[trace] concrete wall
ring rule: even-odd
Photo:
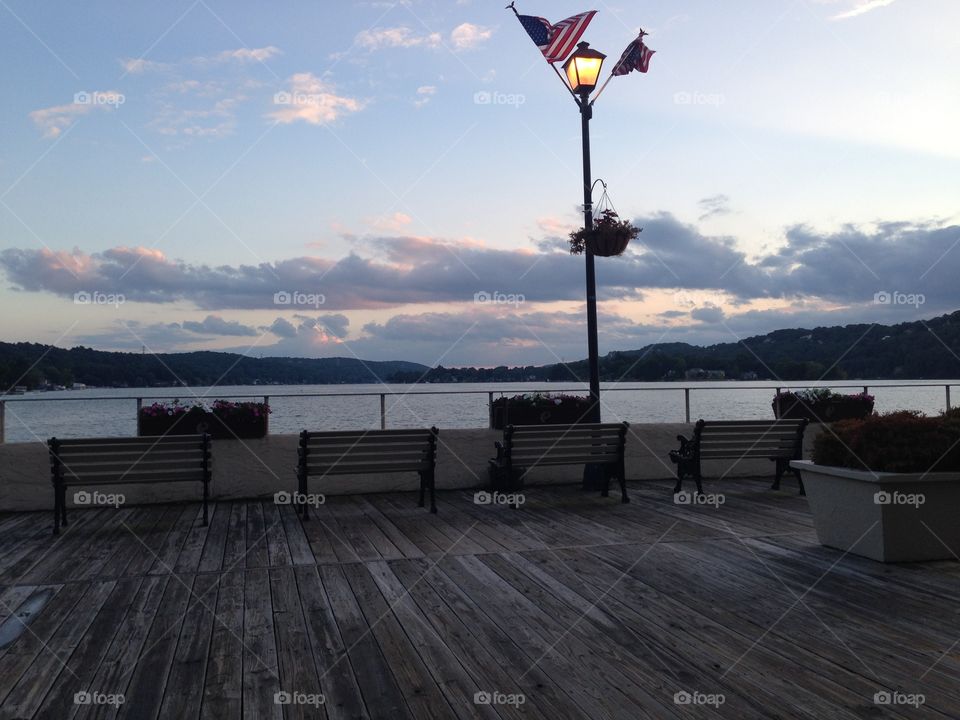
[[[294,490],[298,437],[294,435],[272,435],[258,440],[215,440],[213,444],[214,474],[212,497],[230,499],[269,496],[280,490]],[[52,509],[53,501],[47,447],[40,443],[0,444],[0,511]],[[493,442],[503,435],[498,430],[441,430],[437,472],[437,489],[478,487],[485,484],[487,460],[495,454]],[[627,475],[630,480],[674,478],[674,469],[667,452],[678,447],[676,434],[690,435],[691,426],[684,424],[634,424],[628,437],[627,450]],[[409,474],[338,476],[310,488],[311,492],[337,494],[416,490],[418,486],[418,476]],[[200,499],[200,485],[165,484],[154,486],[114,486],[101,488],[105,492],[123,492],[128,503]],[[738,476],[773,476],[773,463],[765,460],[736,462],[718,461],[703,463],[704,477]],[[532,471],[527,477],[530,484],[577,482],[583,472],[580,467],[559,467]],[[807,430],[805,457],[809,458],[813,437],[819,432],[816,425]],[[793,488],[793,481],[787,478],[785,487]]]

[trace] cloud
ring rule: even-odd
[[[725,313],[721,308],[714,306],[706,306],[708,307],[696,308],[689,313],[691,318],[700,322],[707,324],[716,324],[722,322],[725,317]]]
[[[257,265],[211,266],[170,259],[162,252],[141,247],[118,247],[96,253],[11,248],[0,252],[0,267],[14,288],[68,297],[82,290],[124,294],[128,301],[155,304],[185,302],[208,312],[241,309],[325,310],[329,312],[368,309],[401,309],[409,305],[442,304],[472,305],[476,294],[524,295],[526,309],[554,302],[583,301],[583,261],[560,248],[491,248],[481,243],[412,236],[356,237],[353,251],[341,258],[303,256]],[[782,243],[757,257],[748,256],[731,237],[708,236],[664,212],[634,220],[646,229],[622,258],[597,262],[600,301],[635,302],[647,292],[684,290],[677,295],[678,309],[721,308],[748,302],[805,303],[875,309],[874,297],[879,292],[924,294],[927,315],[960,307],[960,289],[955,280],[960,254],[960,227],[925,223],[882,223],[868,229],[850,226],[826,233],[800,224],[787,229]],[[277,303],[277,293],[284,293],[286,302]],[[699,320],[710,321],[710,315],[701,313]]]
[[[437,91],[437,87],[433,86],[422,86],[417,89],[416,93],[417,97],[414,101],[414,105],[417,107],[421,107],[429,103],[432,97],[436,95]]]
[[[729,214],[731,211],[729,205],[730,200],[728,196],[723,194],[719,194],[701,199],[698,204],[702,214],[697,218],[701,223],[712,218]]]
[[[370,223],[373,228],[385,232],[390,232],[399,233],[413,222],[413,218],[405,213],[397,211],[388,216],[373,219]]]
[[[856,17],[865,14],[874,10],[892,5],[896,0],[856,0],[855,4],[848,10],[835,15],[830,18],[833,20],[841,20]]]
[[[190,332],[202,334],[209,334],[221,336],[255,336],[259,334],[255,328],[244,325],[237,321],[228,321],[219,316],[209,315],[202,321],[185,321],[180,324],[182,328]]]
[[[262,62],[281,53],[274,45],[261,48],[243,48],[223,51],[214,57],[218,62]]]
[[[142,74],[148,72],[164,70],[170,67],[170,64],[147,60],[143,58],[124,58],[119,61],[126,74]]]
[[[75,94],[72,103],[35,110],[29,113],[29,117],[37,127],[41,129],[45,138],[56,138],[80,117],[95,111],[109,111],[114,110],[125,102],[125,96],[117,91],[109,90],[107,91],[81,91]]]
[[[388,28],[374,28],[362,31],[356,35],[354,43],[358,46],[369,51],[392,48],[437,47],[442,44],[442,36],[435,32],[421,35],[414,32],[411,28],[404,26]]]
[[[456,50],[466,50],[473,49],[491,38],[493,33],[491,29],[470,23],[464,23],[454,28],[450,35],[451,43]]]
[[[319,78],[308,72],[296,74],[289,78],[287,88],[274,95],[273,104],[274,110],[267,116],[282,124],[289,124],[300,121],[315,125],[323,125],[331,123],[343,116],[360,111],[365,105],[364,101],[354,98],[338,95],[333,84]]]

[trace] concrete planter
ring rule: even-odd
[[[960,554],[960,524],[956,521],[960,506],[960,473],[878,473],[818,465],[808,461],[791,461],[791,467],[801,472],[819,541],[824,545],[882,562],[911,562],[954,559]]]

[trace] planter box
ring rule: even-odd
[[[801,419],[806,418],[812,422],[821,423],[849,419],[861,419],[869,415],[873,412],[874,403],[852,398],[837,398],[824,402],[809,404],[790,396],[781,396],[778,409],[778,398],[772,400],[772,406],[776,419]]]
[[[510,408],[495,403],[493,407],[493,428],[498,430],[510,425],[571,424],[589,421],[585,416],[588,411],[588,406],[566,405],[535,407],[511,404]]]
[[[878,473],[818,465],[808,461],[791,461],[791,467],[801,472],[819,541],[824,545],[882,562],[911,562],[953,559],[960,553],[960,524],[956,521],[960,506],[960,473]]]
[[[141,413],[138,425],[138,436],[185,435],[209,433],[213,439],[230,439],[239,438],[243,439],[262,438],[268,433],[268,416],[245,418],[241,420],[232,420],[225,422],[221,417],[209,412],[192,411],[178,416],[152,416]]]

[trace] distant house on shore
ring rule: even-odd
[[[724,370],[708,370],[700,368],[692,368],[685,371],[685,379],[692,380],[726,380],[726,375]]]

